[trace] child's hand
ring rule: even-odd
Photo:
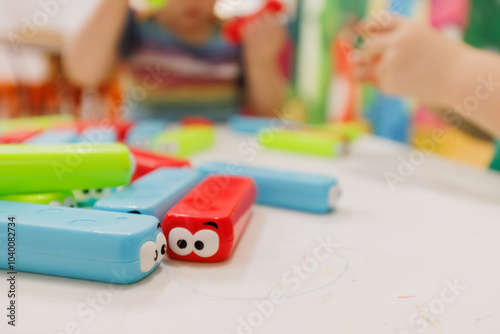
[[[274,67],[279,57],[279,55],[286,41],[286,33],[285,29],[280,23],[275,15],[267,14],[263,14],[252,22],[248,24],[243,34],[243,44],[245,60],[251,63],[266,64],[272,64]]]
[[[353,59],[355,76],[361,80],[374,82],[382,91],[389,94],[404,95],[418,100],[425,103],[439,104],[443,103],[440,95],[447,89],[456,71],[460,71],[463,57],[468,53],[469,47],[464,44],[450,40],[440,33],[429,26],[422,24],[393,15],[385,26],[379,25],[375,28],[371,25],[370,30],[375,33],[367,38],[361,50],[354,55]],[[358,28],[362,31],[366,22]]]

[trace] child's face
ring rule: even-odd
[[[195,25],[201,22],[205,22],[209,21],[213,19],[213,13],[215,4],[217,0],[168,0],[164,10],[167,11],[170,17],[174,17],[180,23],[184,25]]]

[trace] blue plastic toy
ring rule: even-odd
[[[202,164],[196,167],[205,176],[212,174],[233,175],[250,177],[255,181],[258,190],[257,203],[272,206],[320,214],[324,214],[329,212],[334,209],[340,194],[340,189],[336,179],[331,177],[302,173],[292,172],[225,163],[221,162],[211,162]]]
[[[105,198],[96,202],[93,208],[99,210],[113,211],[129,213],[152,215],[162,220],[168,211],[192,189],[202,180],[201,174],[194,170],[188,169],[161,168],[142,177],[124,189],[116,192]]]
[[[288,120],[282,120],[278,118],[255,117],[247,116],[242,116],[236,115],[229,118],[228,125],[233,131],[241,133],[256,134],[265,129],[269,129],[276,132],[276,129],[283,129],[284,126],[290,127],[299,125],[298,123]]]
[[[154,138],[165,130],[169,122],[162,120],[143,120],[135,124],[129,131],[126,138],[126,143],[131,146],[136,147],[147,149],[151,149]]]
[[[21,271],[90,280],[120,284],[129,284],[140,280],[149,275],[161,261],[166,251],[166,240],[155,217],[60,207],[56,207],[34,204],[0,201],[0,249],[0,268],[12,271]]]
[[[87,127],[80,135],[78,139],[81,142],[86,142],[94,144],[112,143],[118,141],[118,135],[115,129],[111,128],[102,128],[95,126],[91,127]]]
[[[79,137],[77,131],[72,129],[55,129],[53,130],[47,130],[37,135],[30,138],[23,143],[26,144],[58,144],[71,143],[75,143],[79,141]]]

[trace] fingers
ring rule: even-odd
[[[381,13],[367,18],[362,21],[355,26],[355,30],[359,35],[370,36],[390,32],[396,29],[405,23],[405,19],[395,14],[393,14],[387,11]]]

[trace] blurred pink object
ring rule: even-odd
[[[469,7],[469,0],[431,0],[431,23],[434,27],[438,28],[442,28],[443,26],[454,25],[458,26],[463,29],[465,29],[468,23]]]

